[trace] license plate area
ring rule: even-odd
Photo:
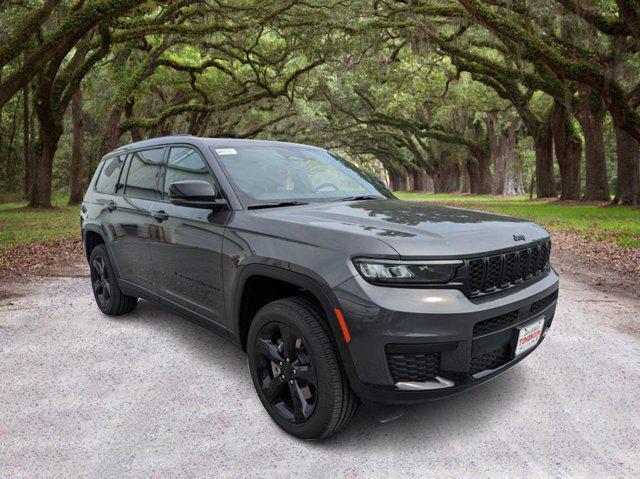
[[[541,339],[546,317],[542,316],[516,328],[514,352],[514,358],[528,351],[537,345]]]

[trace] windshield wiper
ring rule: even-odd
[[[259,209],[270,208],[290,206],[305,205],[309,203],[298,201],[283,201],[281,202],[259,203],[252,204],[247,206],[247,209]]]
[[[383,198],[373,195],[358,195],[354,196],[351,196],[340,198],[332,201],[352,201],[367,200],[374,199],[378,200]]]

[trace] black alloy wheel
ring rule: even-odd
[[[94,247],[89,258],[90,274],[91,284],[97,306],[105,315],[116,316],[128,313],[134,310],[137,304],[138,298],[126,295],[121,290],[117,278],[111,263],[105,246],[101,244]]]
[[[104,259],[100,256],[96,256],[91,263],[91,274],[92,286],[95,297],[98,304],[102,310],[108,309],[109,303],[111,299],[111,283],[108,270],[107,270]]]
[[[269,403],[282,418],[293,423],[301,423],[307,420],[313,413],[316,405],[318,381],[310,353],[307,349],[303,340],[292,328],[282,323],[272,322],[263,326],[256,338],[255,344],[257,373],[264,396]]]
[[[358,402],[350,387],[331,337],[332,333],[324,312],[316,302],[304,296],[296,296],[277,300],[263,306],[254,317],[249,328],[247,340],[247,351],[250,373],[260,401],[276,424],[290,434],[303,439],[318,439],[330,436],[347,424],[356,411]]]

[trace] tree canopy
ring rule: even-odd
[[[203,136],[280,139],[310,143],[331,148],[389,182],[396,189],[535,195],[573,200],[611,200],[624,205],[640,203],[639,143],[640,139],[640,4],[634,0],[175,0],[153,1],[117,0],[25,0],[0,3],[0,177],[3,192],[26,195],[33,207],[49,207],[53,191],[68,189],[71,202],[77,202],[100,157],[118,145],[157,135],[186,133]]]

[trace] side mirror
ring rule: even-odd
[[[186,180],[172,183],[169,188],[169,198],[171,203],[180,206],[215,210],[223,207],[227,204],[225,200],[217,197],[216,193],[212,185],[206,181],[198,180]]]

